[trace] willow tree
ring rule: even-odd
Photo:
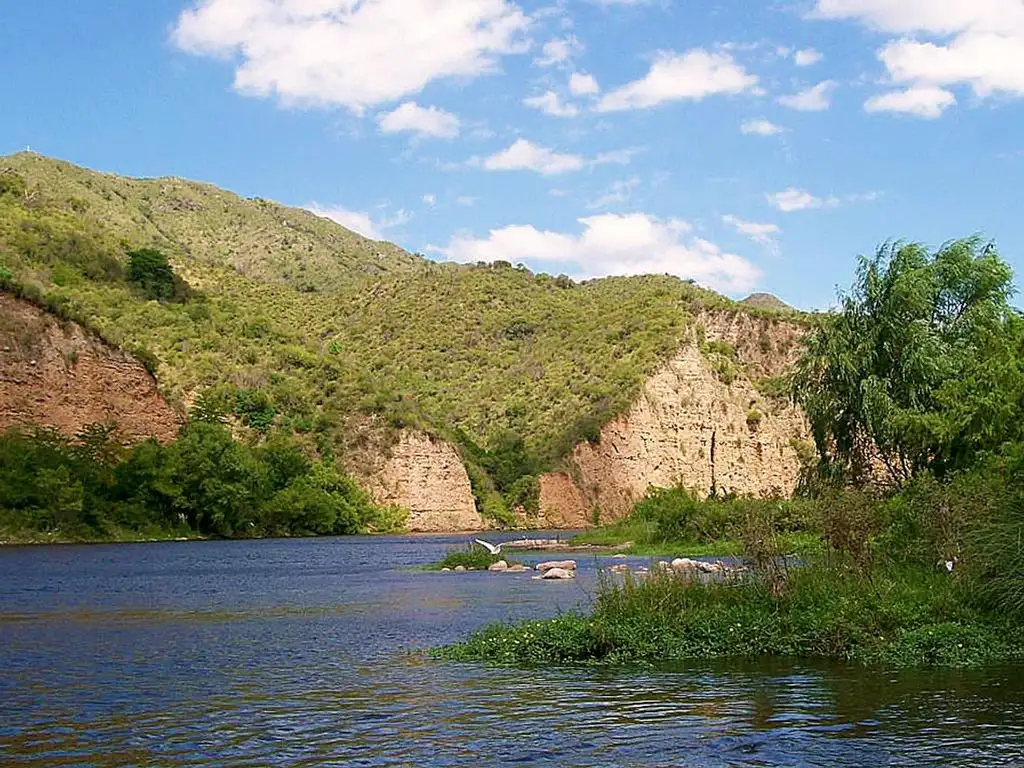
[[[925,468],[945,474],[964,453],[963,444],[970,419],[952,412],[948,396],[951,386],[971,377],[1013,315],[1008,303],[1012,290],[1012,271],[999,257],[993,245],[971,238],[948,243],[932,254],[923,245],[900,242],[885,244],[872,257],[861,257],[851,291],[840,294],[838,310],[829,314],[811,335],[795,375],[795,394],[810,420],[823,471],[857,481],[883,473],[897,487]]]

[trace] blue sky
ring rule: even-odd
[[[316,210],[364,233],[440,259],[521,261],[536,270],[582,277],[662,271],[693,279],[734,296],[765,289],[803,308],[824,308],[851,278],[855,255],[898,236],[933,244],[977,232],[996,240],[1005,259],[1024,270],[1024,4],[1017,0],[719,0],[567,0],[551,3],[504,0],[154,0],[35,1],[7,5],[0,16],[0,152],[32,149],[97,169],[139,176],[178,175]]]

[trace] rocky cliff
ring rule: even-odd
[[[629,411],[602,428],[599,442],[578,445],[568,462],[568,471],[540,478],[540,514],[544,525],[574,527],[618,519],[651,487],[685,486],[702,495],[722,491],[761,496],[792,494],[801,468],[795,444],[808,438],[808,428],[802,413],[791,405],[763,395],[754,383],[787,370],[797,357],[802,329],[796,325],[736,312],[703,312],[694,340],[645,382],[642,393]]]
[[[411,532],[443,532],[484,530],[490,527],[476,510],[469,477],[454,448],[446,443],[415,432],[403,431],[387,457],[381,457],[371,476],[365,481],[376,503],[383,505],[396,505],[409,511],[407,526]]]
[[[152,436],[164,441],[173,439],[179,427],[179,417],[158,392],[156,382],[139,361],[129,355],[111,348],[75,323],[62,323],[32,304],[0,292],[0,430],[19,425],[43,425],[53,427],[72,436],[89,424],[114,423],[122,440],[132,443]]]

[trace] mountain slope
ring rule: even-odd
[[[0,283],[63,316],[79,320],[111,342],[150,358],[163,392],[181,409],[224,415],[255,437],[270,429],[303,435],[312,449],[370,467],[406,427],[445,438],[458,446],[479,503],[493,517],[536,504],[536,475],[558,466],[580,441],[599,437],[600,427],[628,409],[649,376],[698,337],[701,313],[712,310],[802,321],[796,314],[745,308],[693,284],[666,276],[602,279],[579,284],[498,263],[486,266],[439,265],[410,255],[394,246],[368,241],[328,221],[262,201],[247,201],[212,187],[175,180],[139,181],[96,173],[30,154],[0,160],[0,225]],[[181,301],[152,301],[131,278],[126,253],[139,246],[160,248],[193,290]],[[744,376],[746,371],[722,345],[701,348],[722,377]]]
[[[26,181],[36,204],[72,211],[117,233],[125,241],[162,248],[172,257],[184,258],[206,266],[229,267],[256,280],[288,283],[305,292],[337,287],[358,278],[417,268],[422,260],[389,243],[369,240],[330,221],[302,209],[290,208],[262,199],[247,200],[214,186],[175,178],[131,179],[92,171],[28,152],[0,158],[0,168],[10,168]]]

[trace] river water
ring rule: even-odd
[[[525,575],[427,573],[412,571],[470,537],[353,538],[109,545],[0,549],[0,766],[322,766],[473,766],[506,764],[568,766],[973,766],[1024,765],[1024,667],[968,672],[891,673],[837,665],[760,661],[695,665],[657,672],[584,668],[503,669],[428,661],[417,650],[454,640],[493,620],[548,616],[589,602],[598,559],[580,558],[580,578],[573,582],[538,582]]]

